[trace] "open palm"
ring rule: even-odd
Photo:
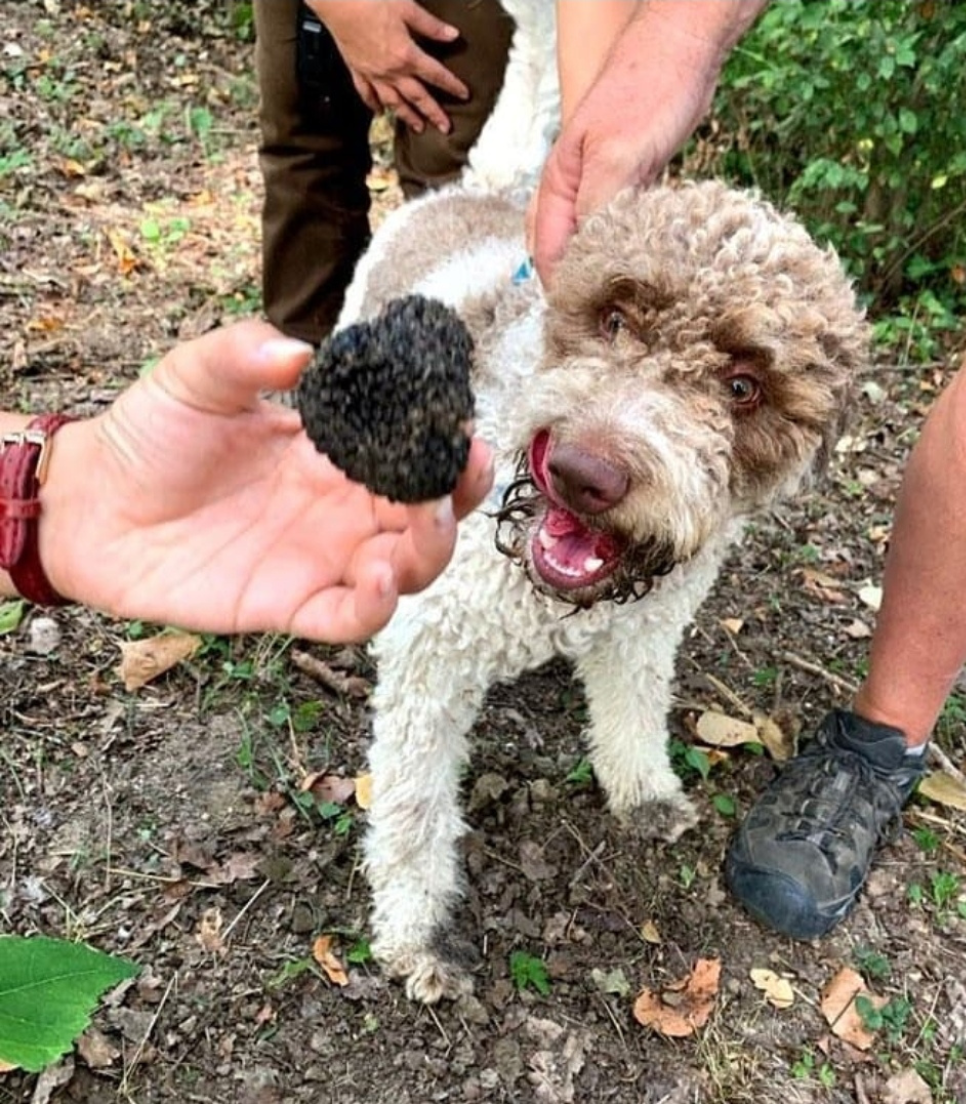
[[[53,582],[66,594],[113,613],[217,632],[284,631],[327,641],[365,639],[389,619],[399,594],[422,588],[446,566],[455,541],[454,507],[460,516],[478,503],[488,486],[486,447],[475,441],[469,466],[453,500],[413,507],[392,504],[348,480],[308,442],[295,412],[257,398],[259,391],[291,388],[308,359],[309,347],[283,339],[268,325],[242,322],[175,349],[150,374],[121,395],[104,416],[60,430],[51,467],[51,520],[60,519],[56,528],[42,534],[44,559]],[[90,474],[81,495],[58,504],[54,465],[80,464]]]

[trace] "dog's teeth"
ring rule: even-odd
[[[541,528],[538,535],[540,544],[543,549],[548,551],[554,548],[558,542],[558,538],[549,533],[546,528]]]
[[[584,563],[584,569],[585,573],[590,574],[596,572],[603,566],[604,562],[602,559],[595,557],[588,557]]]

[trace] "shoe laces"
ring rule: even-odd
[[[782,839],[809,841],[831,857],[841,844],[854,851],[858,829],[870,835],[870,843],[877,841],[899,822],[904,798],[899,780],[876,770],[875,766],[858,752],[836,746],[821,739],[790,766],[808,783],[803,789],[796,822],[782,834]]]

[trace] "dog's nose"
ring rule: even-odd
[[[601,513],[619,503],[627,493],[629,482],[627,474],[607,461],[576,446],[559,444],[553,450],[547,467],[555,490],[565,502],[575,510],[589,514]]]

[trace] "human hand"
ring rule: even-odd
[[[551,283],[556,264],[581,220],[629,185],[651,185],[699,124],[711,104],[719,73],[730,49],[753,21],[768,0],[691,0],[686,5],[676,0],[652,0],[639,6],[618,34],[595,80],[573,107],[546,162],[537,195],[527,223],[528,242],[538,274],[546,287]],[[560,55],[561,83],[566,88],[568,57]],[[563,19],[568,5],[557,5]],[[572,4],[575,12],[585,6]]]
[[[53,443],[39,531],[41,561],[53,586],[63,595],[117,615],[221,633],[280,631],[329,642],[363,640],[388,622],[400,594],[424,588],[443,569],[453,552],[457,520],[479,504],[492,482],[488,447],[474,440],[469,463],[451,499],[407,507],[374,496],[339,472],[308,440],[295,411],[258,399],[259,391],[291,389],[311,354],[309,346],[283,338],[270,325],[245,321],[174,348],[151,373],[126,390],[103,416],[63,426]]]
[[[468,98],[469,88],[441,63],[420,47],[417,37],[448,44],[460,36],[458,28],[439,20],[414,0],[381,0],[377,3],[361,3],[356,0],[308,0],[309,5],[330,32],[349,71],[358,94],[373,112],[389,110],[414,131],[421,132],[427,120],[444,134],[451,129],[450,119],[430,89],[438,89],[460,99]]]

